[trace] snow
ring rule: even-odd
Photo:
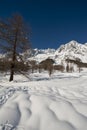
[[[46,72],[43,73],[37,73],[31,74],[30,78],[31,80],[26,79],[26,78],[21,75],[17,75],[15,76],[15,80],[12,82],[8,82],[8,75],[5,77],[0,75],[0,130],[3,130],[4,125],[6,130],[6,126],[10,130],[12,126],[14,130],[18,129],[23,130],[87,130],[87,74],[86,72],[76,73],[54,73],[50,78]]]
[[[77,58],[81,60],[83,63],[87,63],[87,43],[83,44],[79,43],[76,41],[73,40],[65,44],[61,44],[61,46],[57,49],[48,49],[50,48],[46,49],[34,49],[33,52],[34,52],[32,57],[28,58],[28,60],[36,60],[37,62],[38,63],[39,63],[44,60],[48,58],[50,58],[54,60],[55,62],[55,64],[61,64],[61,62],[66,60],[68,58],[74,60],[78,59]]]
[[[66,58],[67,59],[75,60],[78,59],[84,63],[87,63],[87,43],[82,44],[77,42],[78,41],[71,40],[73,41],[71,41],[67,43],[61,44],[61,46],[59,48],[55,49],[49,49],[51,48],[45,49],[41,49],[35,48],[37,49],[28,50],[25,52],[19,55],[21,55],[25,58],[23,59],[26,63],[26,61],[35,60],[36,60],[36,62],[37,64],[46,59],[49,58],[53,59],[55,62],[55,64],[61,64],[63,61],[63,65],[65,65]],[[0,54],[1,59],[2,58],[6,57],[7,54],[3,55],[4,54]]]

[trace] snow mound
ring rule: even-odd
[[[26,81],[23,82],[23,77],[21,77],[21,83],[20,81],[16,82],[15,81],[10,83],[6,81],[0,83],[0,130],[3,130],[3,126],[11,128],[9,130],[13,129],[14,130],[18,129],[19,130],[87,130],[87,79],[87,74],[85,73],[78,73],[80,74],[74,73],[73,74],[63,73],[55,74],[47,80],[44,80],[48,77],[46,75],[42,73],[42,77],[45,78],[41,80],[35,80],[30,82],[26,80]],[[41,73],[40,75],[36,73],[32,75],[35,77],[38,77],[38,79],[41,79]]]
[[[37,129],[44,130],[44,129],[51,130],[59,130],[57,129],[64,130],[75,130],[76,127],[79,130],[83,129],[86,130],[87,128],[87,117],[84,116],[77,111],[71,103],[61,100],[55,101],[47,97],[41,96],[37,96],[33,95],[29,96],[29,94],[26,94],[22,92],[16,92],[3,106],[0,110],[0,122],[1,124],[5,124],[7,122],[13,126],[17,127],[18,125],[23,127],[26,130],[39,130]]]

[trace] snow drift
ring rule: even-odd
[[[11,83],[7,82],[4,78],[4,82],[1,77],[0,88],[0,129],[3,130],[3,126],[4,126],[9,123],[11,129],[30,130],[84,130],[82,129],[87,130],[87,74],[85,73],[75,73],[71,74],[65,73],[54,74],[53,76],[49,78],[48,75],[41,73],[43,74],[34,73],[33,76],[33,81],[29,82],[29,81],[20,76],[21,80],[12,82]],[[18,77],[16,74],[16,78]]]

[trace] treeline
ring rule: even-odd
[[[0,59],[0,72],[6,72],[10,71],[10,67],[12,63],[12,61],[5,59]],[[14,71],[16,72],[25,71],[25,72],[29,70],[29,66],[27,64],[23,64],[25,63],[21,61],[15,61],[15,70]]]
[[[19,60],[20,61],[15,61],[15,71],[16,73],[21,72],[26,72],[30,71],[31,73],[35,73],[33,72],[38,71],[40,73],[44,71],[48,71],[49,75],[51,75],[54,71],[58,70],[56,71],[65,72],[72,72],[76,71],[74,69],[74,65],[76,65],[78,69],[79,73],[82,69],[83,68],[87,68],[87,63],[84,63],[77,59],[76,60],[66,59],[66,65],[62,64],[55,65],[55,61],[53,59],[49,59],[49,58],[45,60],[44,60],[39,63],[36,62],[38,61],[33,60],[25,62],[23,62]],[[12,61],[11,61],[6,58],[1,58],[0,61],[0,72],[9,72],[10,70],[10,66]]]
[[[70,72],[71,71],[71,72],[74,71],[74,67],[73,66],[70,66],[71,64],[76,65],[80,73],[81,70],[82,70],[82,68],[87,68],[87,63],[84,63],[79,58],[76,58],[75,60],[72,60],[72,59],[66,59],[66,62],[67,62],[67,69],[66,70],[67,72]],[[70,64],[70,65],[69,65]]]
[[[48,57],[48,59],[41,61],[38,65],[37,62],[34,60],[30,61],[30,67],[28,68],[31,68],[32,72],[32,74],[35,70],[39,70],[37,71],[41,72],[45,70],[46,72],[47,70],[50,76],[54,71],[58,70],[56,71],[65,72],[71,72],[71,73],[75,71],[74,67],[77,66],[78,71],[80,72],[83,68],[87,68],[87,63],[85,63],[81,62],[81,60],[77,58],[74,60],[70,59],[66,59],[65,62],[65,64],[61,63],[61,64],[56,65],[54,60],[53,59],[49,59]]]
[[[31,73],[35,73],[33,72],[38,71],[40,73],[43,71],[48,71],[49,73],[49,75],[51,75],[54,69],[55,70],[62,71],[63,73],[64,69],[64,66],[62,65],[52,65],[55,63],[53,59],[49,59],[49,58],[45,60],[44,60],[38,64],[37,63],[35,60],[27,61],[28,62],[23,62],[19,60],[20,61],[15,61],[15,70],[13,70],[17,73],[20,72],[24,72],[31,71]],[[0,72],[9,72],[10,70],[10,66],[12,61],[6,58],[1,58],[0,61]]]

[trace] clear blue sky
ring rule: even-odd
[[[0,3],[0,17],[10,17],[13,13],[17,12],[23,15],[23,16],[27,23],[29,23],[32,29],[32,38],[31,40],[33,49],[34,48],[56,48],[61,45],[60,44],[68,42],[71,40],[75,40],[82,43],[87,42],[87,1],[85,0],[1,0]]]

